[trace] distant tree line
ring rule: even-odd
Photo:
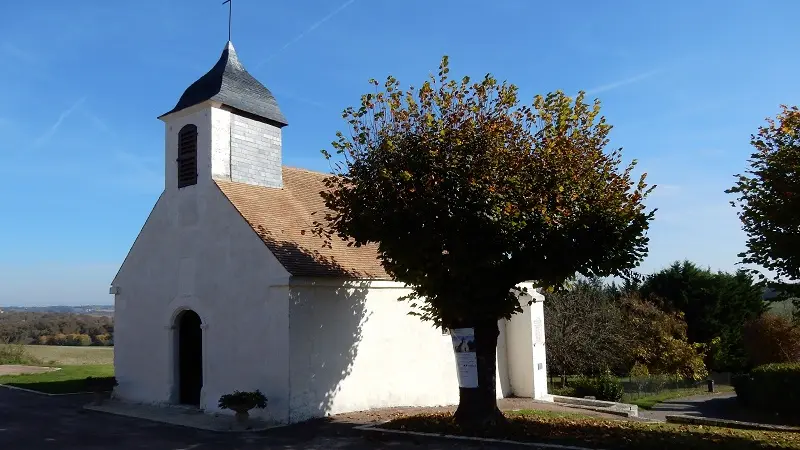
[[[682,313],[662,310],[653,302],[641,297],[635,290],[608,285],[597,279],[575,281],[566,289],[547,296],[545,303],[546,348],[548,367],[551,376],[560,376],[565,386],[569,375],[582,375],[597,377],[608,371],[618,375],[627,375],[636,369],[639,373],[643,370],[649,374],[677,376],[687,379],[701,380],[708,375],[701,346],[693,345],[687,337],[687,325]]]
[[[764,300],[764,290],[749,273],[742,271],[731,273],[703,269],[688,261],[682,261],[650,275],[633,274],[622,284],[609,284],[595,279],[577,281],[548,296],[545,305],[548,367],[552,375],[595,375],[607,369],[619,375],[630,375],[634,372],[699,379],[708,372],[744,372],[760,364],[800,361],[800,319],[789,314],[770,313],[770,303]]]
[[[106,316],[64,313],[38,312],[26,312],[5,311],[0,316],[0,342],[42,345],[89,346],[106,346],[113,345],[113,335],[114,331],[113,318]]]

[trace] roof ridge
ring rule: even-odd
[[[324,175],[328,176],[333,174],[305,168],[301,167],[291,166],[287,165],[283,165],[282,167],[287,169],[301,171],[317,174]]]

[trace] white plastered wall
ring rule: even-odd
[[[349,284],[334,281],[296,281],[290,288],[290,338],[291,422],[333,414],[381,407],[450,405],[458,403],[459,394],[455,361],[450,337],[417,317],[407,315],[410,305],[397,299],[411,292],[400,283],[379,281]],[[501,320],[498,347],[497,393],[499,398],[511,393],[506,358],[505,322]]]
[[[170,117],[166,122],[167,167],[165,191],[159,199],[112,284],[115,293],[115,370],[119,385],[114,394],[124,400],[148,403],[172,403],[177,401],[176,339],[173,319],[183,309],[193,309],[203,320],[203,389],[201,395],[201,408],[216,412],[218,396],[235,390],[262,390],[271,401],[267,413],[283,417],[288,415],[288,339],[289,291],[286,285],[289,275],[211,179],[210,130],[210,108],[200,108],[179,117]],[[178,189],[175,174],[175,152],[177,133],[186,122],[198,125],[198,185]]]

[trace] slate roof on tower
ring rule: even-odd
[[[219,180],[213,180],[223,193],[291,275],[301,277],[338,277],[364,279],[391,279],[382,266],[378,256],[378,248],[376,244],[355,247],[335,236],[331,239],[330,248],[324,246],[324,240],[312,233],[314,221],[324,222],[326,213],[330,212],[319,193],[327,189],[323,181],[327,174],[283,166],[282,173],[284,188],[277,188],[260,186],[243,183]]]
[[[230,40],[224,49],[220,58],[211,70],[194,82],[183,94],[174,108],[160,117],[182,110],[209,100],[217,101],[231,108],[259,117],[276,126],[282,127],[288,124],[271,92],[251,75],[247,71],[241,63]]]

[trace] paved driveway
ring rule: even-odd
[[[664,421],[667,415],[683,415],[719,419],[734,420],[767,424],[784,425],[796,425],[796,419],[777,415],[759,412],[742,407],[737,401],[735,393],[719,393],[721,394],[702,395],[670,400],[655,405],[652,410],[639,409],[640,416],[656,420]]]
[[[521,447],[399,436],[353,430],[350,424],[317,422],[278,429],[258,434],[230,434],[209,432],[82,410],[81,406],[90,400],[84,396],[68,396],[52,397],[12,390],[0,387],[0,450],[36,450],[43,449],[76,450],[140,449],[157,450],[257,449],[312,450],[344,449],[348,450],[389,449],[395,450],[418,449],[440,450],[449,449],[518,449]]]

